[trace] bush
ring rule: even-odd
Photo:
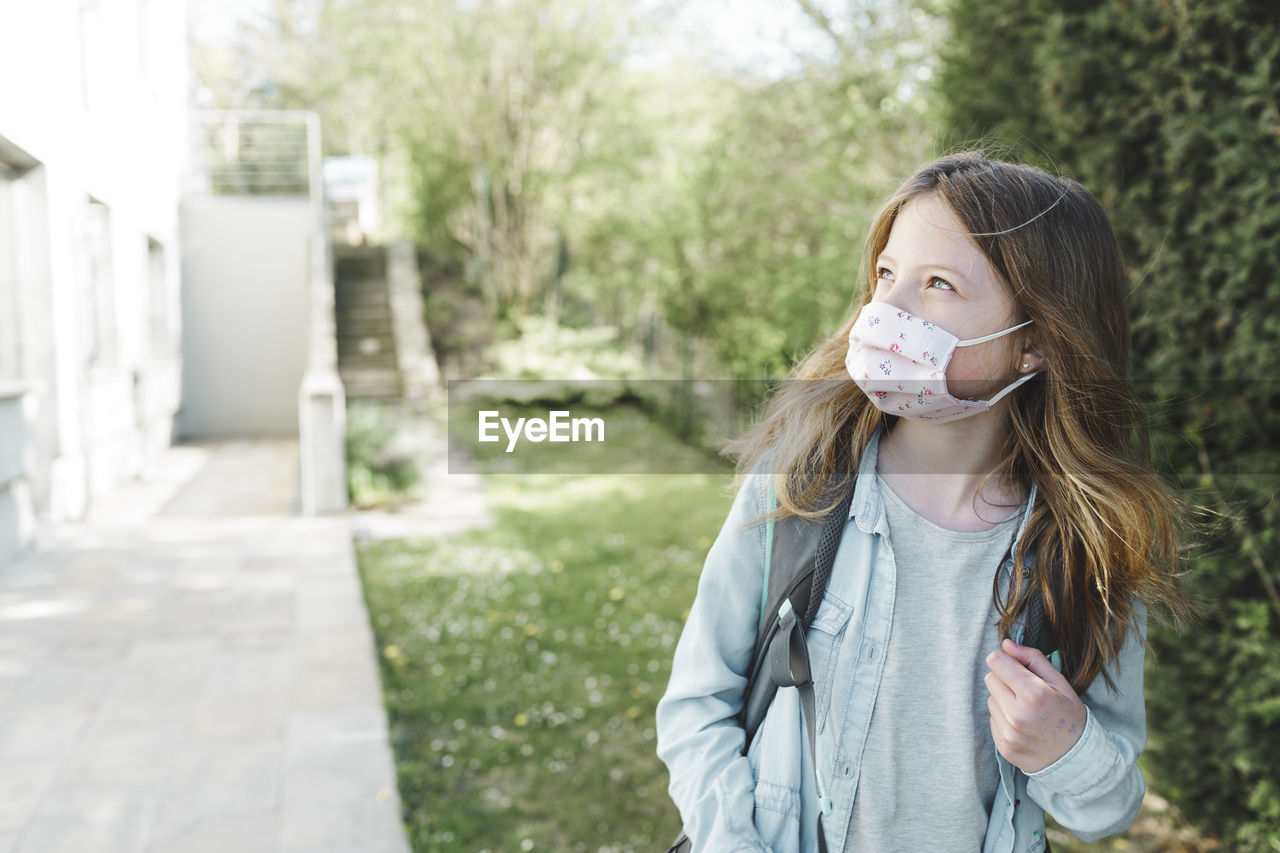
[[[412,455],[395,448],[394,442],[398,429],[396,410],[391,406],[362,401],[348,403],[346,441],[348,494],[352,504],[361,509],[394,507],[406,501],[421,478]]]

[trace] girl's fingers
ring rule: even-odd
[[[994,699],[989,697],[988,702],[990,725],[992,736],[998,747],[1006,741],[1005,733],[1007,726],[1006,722],[1000,709]]]
[[[1009,706],[1016,702],[1016,696],[1012,689],[1000,679],[998,674],[993,671],[987,674],[984,678],[984,682],[990,694]]]
[[[985,680],[989,693],[988,707],[993,717],[999,717],[1006,731],[1011,729],[1018,705],[1017,699],[1014,693],[993,674],[989,673]]]
[[[986,660],[988,666],[1015,695],[1031,694],[1042,681],[1015,658],[1000,649],[989,654]]]
[[[1037,648],[1018,645],[1009,639],[1005,639],[1002,644],[1002,648],[1018,662],[1060,693],[1075,695],[1066,678],[1057,670],[1053,666],[1042,652]]]
[[[993,695],[987,701],[993,736],[998,745],[1007,741],[1011,726],[1005,711]]]

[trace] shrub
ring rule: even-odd
[[[346,441],[348,494],[352,504],[361,509],[395,506],[407,500],[412,490],[420,481],[420,474],[411,454],[397,449],[393,444],[399,428],[393,406],[363,401],[348,403]]]

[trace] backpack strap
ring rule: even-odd
[[[820,810],[817,831],[819,853],[827,853],[822,819],[832,812],[832,803],[827,793],[821,772],[817,769],[816,748],[816,702],[803,626],[788,599],[784,599],[779,612],[779,630],[768,649],[769,677],[777,686],[798,688],[811,756],[814,762]]]
[[[1062,658],[1057,636],[1046,616],[1043,598],[1034,588],[1027,604],[1024,618],[1025,630],[1021,645],[1035,648],[1041,651],[1060,672],[1069,679],[1071,677]],[[1060,579],[1055,576],[1051,578],[1051,592],[1058,601],[1062,600],[1062,585]]]
[[[819,521],[790,516],[775,522],[769,518],[766,535],[767,553],[760,622],[741,720],[746,734],[745,753],[779,686],[769,675],[766,667],[770,645],[778,635],[781,625],[781,609],[786,602],[796,615],[802,636],[812,623],[824,594],[852,502],[854,474],[846,451],[837,460],[837,473],[825,487],[822,503],[839,500],[832,511]],[[776,508],[776,496],[770,479],[768,493],[768,512]]]
[[[837,471],[824,491],[823,503],[839,498],[834,508],[819,522],[792,516],[775,525],[770,517],[766,534],[767,545],[760,626],[741,719],[746,733],[744,755],[780,686],[797,688],[815,773],[820,807],[817,830],[818,853],[827,853],[822,820],[833,809],[816,757],[816,702],[805,637],[823,597],[853,499],[853,475],[846,453],[837,458]],[[777,506],[771,478],[768,493],[768,512]]]

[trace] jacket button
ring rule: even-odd
[[[1020,805],[1020,797],[1019,799],[1015,799],[1014,805],[1016,807]]]

